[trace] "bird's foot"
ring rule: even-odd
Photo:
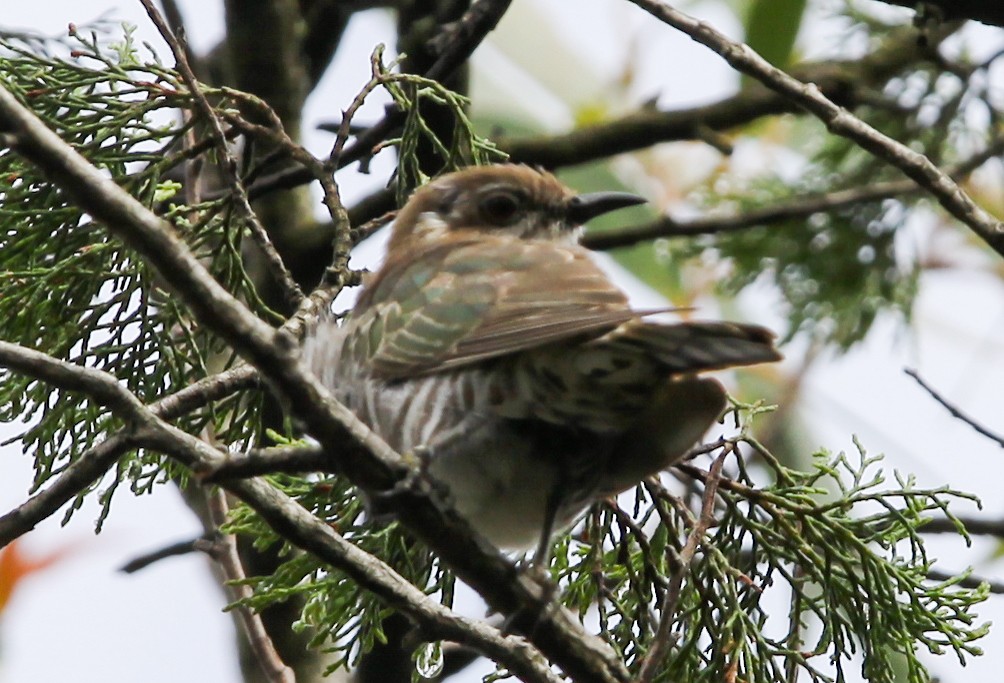
[[[443,484],[431,476],[429,469],[432,458],[432,450],[425,446],[419,446],[401,456],[408,466],[406,474],[395,483],[390,488],[370,494],[371,503],[378,514],[381,502],[386,502],[403,495],[417,495],[428,496],[434,494],[439,496],[443,500],[449,500],[449,491]]]
[[[529,578],[548,592],[547,599],[553,598],[556,591],[556,587],[549,568],[551,557],[549,545],[542,554],[540,547],[530,556],[524,555],[515,565],[515,571]]]
[[[534,631],[542,618],[552,610],[561,609],[557,599],[559,593],[558,588],[551,576],[546,565],[536,562],[538,558],[534,557],[527,561],[521,561],[513,567],[517,573],[530,579],[536,587],[539,592],[535,600],[530,604],[525,605],[507,616],[500,629],[505,634],[522,634],[528,637],[532,637]]]

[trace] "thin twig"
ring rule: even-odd
[[[391,222],[396,218],[398,211],[394,210],[386,212],[379,216],[353,229],[352,239],[356,245],[370,236],[378,230]]]
[[[726,234],[746,229],[809,217],[817,213],[834,211],[864,203],[901,196],[921,193],[925,190],[915,182],[908,180],[880,182],[858,188],[839,190],[820,195],[800,196],[774,205],[727,216],[710,216],[687,220],[679,220],[666,216],[650,223],[613,230],[587,233],[582,241],[583,245],[595,250],[605,250],[634,245],[639,242],[659,238],[688,237],[709,234]],[[988,161],[1004,152],[1004,139],[998,139],[970,158],[945,171],[954,179],[964,178]]]
[[[745,44],[731,40],[708,24],[677,10],[661,0],[630,0],[635,4],[720,55],[732,66],[788,98],[824,122],[831,132],[851,140],[880,159],[892,164],[932,195],[953,216],[968,226],[996,252],[1004,257],[1004,223],[995,219],[971,199],[952,179],[925,156],[877,130],[824,96],[816,85],[802,82],[773,66]]]
[[[352,274],[348,267],[349,254],[353,245],[348,214],[341,200],[340,191],[333,175],[335,169],[318,159],[304,147],[291,139],[285,131],[278,116],[264,101],[252,95],[224,87],[224,92],[235,99],[258,109],[268,122],[268,126],[255,123],[235,114],[223,114],[229,122],[249,134],[261,137],[285,151],[291,158],[300,163],[322,187],[323,202],[333,222],[333,258],[324,275],[324,283],[338,289],[351,283]]]
[[[219,483],[231,480],[277,473],[299,473],[329,470],[337,466],[337,459],[328,457],[320,447],[315,445],[288,446],[253,449],[244,454],[229,456],[215,468],[199,477],[202,483]]]
[[[707,531],[714,524],[714,504],[725,458],[734,451],[727,447],[715,460],[709,470],[706,481],[700,516],[694,525],[683,548],[679,554],[675,570],[670,578],[668,587],[661,606],[659,624],[651,646],[640,666],[637,678],[638,683],[650,683],[654,678],[673,641],[671,631],[675,613],[681,596],[683,580]]]
[[[343,111],[341,120],[337,130],[336,137],[325,165],[325,171],[332,173],[340,167],[339,163],[343,149],[352,131],[352,121],[355,115],[362,106],[369,95],[384,82],[383,75],[384,66],[382,62],[383,46],[381,45],[371,54],[371,78],[363,87],[350,104],[348,108]]]
[[[174,34],[183,37],[187,36],[183,14],[176,0],[160,0],[166,22]],[[187,40],[181,40],[187,62],[192,65],[192,69],[196,74],[200,73],[203,66],[198,59],[187,43]]]
[[[217,530],[217,536],[213,539],[211,556],[216,562],[225,577],[225,586],[232,602],[237,603],[253,597],[253,590],[246,582],[246,575],[238,553],[236,536],[218,531],[228,521],[229,509],[225,493],[219,489],[207,489],[207,504],[210,520]],[[260,615],[245,604],[237,604],[236,609],[250,648],[267,680],[277,683],[295,683],[295,673],[282,660],[265,628]]]
[[[978,433],[997,443],[999,446],[1004,447],[1004,436],[999,435],[978,423],[978,422],[964,413],[946,399],[936,390],[928,384],[921,378],[916,370],[907,368],[903,371],[918,383],[931,397],[948,410],[952,416],[962,421],[974,429]]]
[[[119,571],[129,574],[137,572],[163,559],[197,552],[199,543],[208,540],[208,536],[200,536],[195,538],[170,544],[151,552],[145,553],[131,560],[122,566]]]
[[[947,533],[956,535],[960,532],[957,524],[961,524],[968,535],[980,535],[995,536],[999,538],[1004,538],[1004,518],[990,519],[975,517],[957,517],[951,518],[943,517],[941,518],[932,518],[925,521],[922,526],[917,528],[917,533],[924,534],[934,534]]]
[[[267,232],[250,205],[248,195],[240,180],[237,161],[231,152],[219,118],[202,91],[188,60],[186,48],[168,25],[151,0],[140,0],[150,18],[174,54],[177,68],[192,96],[196,107],[209,124],[211,136],[222,159],[223,176],[232,193],[239,212],[249,227],[251,236],[262,253],[288,304],[294,308],[303,300],[304,294],[283,262]]]

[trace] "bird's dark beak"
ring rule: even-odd
[[[570,223],[580,225],[596,217],[618,209],[645,203],[647,200],[639,196],[623,192],[598,192],[578,195],[572,198],[567,205],[567,217]]]

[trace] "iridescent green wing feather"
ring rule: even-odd
[[[354,342],[365,344],[367,360],[376,374],[389,378],[403,378],[453,368],[569,339],[596,337],[639,315],[629,309],[625,298],[581,248],[547,243],[480,236],[468,240],[462,239],[430,246],[396,261],[388,261],[367,288],[355,310],[359,334],[367,336]]]

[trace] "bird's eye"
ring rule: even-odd
[[[479,207],[483,217],[488,223],[499,226],[505,226],[514,222],[517,218],[522,207],[522,201],[520,197],[510,192],[498,192],[490,195],[481,201]]]

